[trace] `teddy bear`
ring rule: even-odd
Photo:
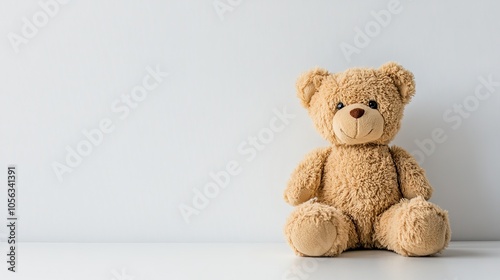
[[[390,250],[404,256],[426,256],[438,253],[447,247],[451,236],[448,213],[429,201],[433,190],[426,177],[424,171],[410,154],[400,147],[388,145],[400,128],[404,108],[415,93],[414,75],[396,62],[388,62],[377,69],[367,68],[352,68],[340,73],[330,73],[326,70],[318,68],[309,71],[300,76],[296,84],[297,94],[302,104],[307,110],[318,132],[332,144],[328,147],[316,149],[308,154],[293,172],[284,193],[285,201],[295,207],[287,220],[284,231],[289,244],[298,256],[336,256],[349,249],[364,248],[378,248]]]

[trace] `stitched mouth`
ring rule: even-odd
[[[373,130],[373,128],[365,135],[361,137],[355,138],[357,137],[352,138],[354,137],[351,137],[340,128],[340,130],[344,135],[350,139],[353,139],[354,140],[367,137]]]

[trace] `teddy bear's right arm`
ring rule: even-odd
[[[286,202],[294,206],[295,206],[307,201],[315,196],[319,186],[320,186],[324,166],[327,158],[330,153],[330,148],[321,148],[314,150],[307,155],[293,172],[287,186],[284,194],[284,198]]]

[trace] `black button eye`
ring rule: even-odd
[[[378,107],[378,105],[376,101],[372,100],[371,99],[368,103],[368,106],[373,109],[377,109]]]
[[[342,109],[345,105],[341,102],[339,102],[336,107],[338,110]]]

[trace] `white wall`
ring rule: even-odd
[[[489,95],[480,100],[473,95],[482,77],[500,81],[500,49],[498,1],[401,1],[388,22],[373,34],[366,46],[355,43],[356,29],[375,28],[373,13],[387,8],[389,1],[228,1],[96,1],[61,3],[44,26],[23,36],[24,16],[32,23],[34,14],[43,23],[44,11],[37,1],[4,1],[0,6],[0,77],[0,154],[1,178],[6,178],[6,165],[16,164],[19,172],[19,237],[21,241],[74,242],[136,242],[283,241],[282,227],[292,208],[283,202],[282,193],[290,173],[305,153],[316,147],[325,145],[295,96],[294,82],[300,73],[316,65],[338,72],[353,66],[377,66],[394,59],[415,73],[418,93],[407,108],[402,129],[395,142],[412,152],[424,152],[416,143],[430,137],[436,128],[446,135],[444,143],[427,144],[428,154],[421,160],[435,191],[433,201],[450,211],[454,240],[500,240],[500,190],[498,183],[500,85],[495,83]],[[193,189],[201,190],[213,180],[209,173],[224,170],[228,164],[238,165],[227,186],[209,201],[208,206],[185,222],[179,210],[180,204],[192,205]],[[74,149],[86,143],[82,130],[96,129],[103,120],[113,127],[85,158],[59,181],[53,169],[54,162],[66,165],[67,147]],[[169,73],[125,116],[122,95],[130,96],[149,74],[147,67]],[[250,145],[251,137],[267,134],[271,122],[284,107],[293,117],[258,151]],[[6,188],[4,183],[0,193],[0,213],[6,214]],[[358,52],[346,57],[341,49],[342,42],[358,48]],[[233,3],[233,7],[218,15],[213,3]],[[463,116],[453,111],[455,105],[464,103]]]

